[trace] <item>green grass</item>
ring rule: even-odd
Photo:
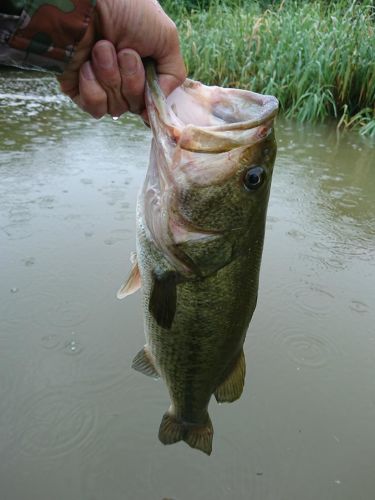
[[[338,128],[356,127],[364,134],[375,136],[375,9],[372,1],[301,1],[203,0],[187,0],[183,1],[163,0],[162,5],[175,21],[179,29],[181,44],[189,76],[208,84],[244,88],[275,95],[279,99],[282,111],[286,117],[295,118],[301,122],[322,122],[332,117],[337,119]]]

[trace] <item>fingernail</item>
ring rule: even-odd
[[[95,75],[91,67],[91,63],[87,61],[82,66],[81,70],[84,78],[88,80],[96,80]]]
[[[122,73],[126,76],[130,76],[136,73],[138,66],[138,60],[136,56],[136,55],[131,52],[129,52],[123,51],[118,54],[119,64]]]
[[[93,52],[93,56],[98,65],[104,69],[109,69],[113,67],[114,61],[114,56],[113,51],[111,46],[106,43],[104,45],[104,43],[96,46],[94,51]]]

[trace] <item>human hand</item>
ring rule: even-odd
[[[107,113],[113,116],[119,116],[127,111],[141,114],[144,109],[144,94],[145,74],[141,58],[150,57],[154,59],[159,77],[162,90],[167,95],[185,80],[186,74],[179,46],[177,29],[174,24],[161,8],[156,0],[97,0],[96,12],[83,38],[78,45],[72,60],[59,79],[62,91],[71,97],[76,104],[96,118],[100,118]],[[94,43],[99,37],[100,41]]]

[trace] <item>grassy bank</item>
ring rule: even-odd
[[[183,52],[190,76],[208,84],[247,88],[258,92],[272,94],[278,97],[284,115],[305,122],[321,122],[331,117],[335,117],[339,128],[356,127],[364,134],[375,136],[375,9],[370,1],[356,1],[340,0],[335,2],[321,1],[277,1],[229,0],[225,1],[191,0],[180,1],[164,0],[162,5],[178,25]]]

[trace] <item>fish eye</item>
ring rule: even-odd
[[[244,180],[243,180],[245,188],[250,191],[256,190],[257,189],[262,185],[264,181],[266,176],[265,172],[263,168],[259,166],[254,166],[249,168],[246,172],[244,176]]]

